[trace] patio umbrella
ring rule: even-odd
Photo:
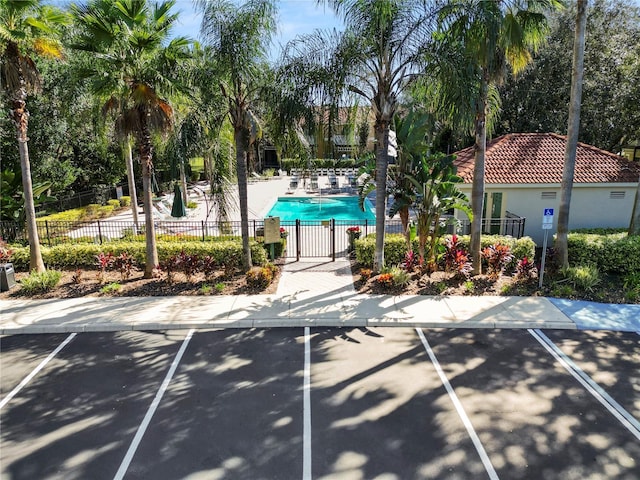
[[[171,212],[171,216],[177,218],[186,216],[186,211],[184,202],[182,196],[181,189],[178,183],[175,183],[174,188],[174,198]]]

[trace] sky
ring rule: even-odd
[[[316,5],[316,0],[278,0],[278,30],[273,40],[274,44],[269,55],[273,61],[279,56],[281,47],[298,35],[311,33],[316,28],[324,29],[343,28],[342,22],[336,17],[330,8]],[[199,31],[202,16],[194,9],[192,0],[176,0],[174,10],[180,13],[178,22],[173,32],[174,36],[185,36],[195,40],[199,40]],[[73,2],[80,3],[86,3],[82,0],[45,0],[45,2],[63,7]],[[235,2],[241,4],[241,0]]]
[[[284,45],[298,35],[311,33],[316,28],[325,29],[342,28],[342,23],[334,14],[330,8],[316,5],[316,0],[278,0],[278,29],[270,55],[273,60],[280,54],[280,46]],[[201,16],[194,10],[192,0],[177,0],[174,9],[180,13],[178,24],[173,33],[177,36],[186,36],[198,41]]]

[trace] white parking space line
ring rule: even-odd
[[[568,372],[608,410],[640,441],[640,423],[614,399],[599,385],[581,369],[548,338],[543,332],[538,329],[528,329],[528,331]]]
[[[493,480],[498,480],[499,478],[469,418],[466,413],[453,388],[448,380],[428,342],[421,329],[415,328],[432,362],[460,417],[478,453],[490,479]]]
[[[190,329],[187,334],[166,375],[157,393],[136,433],[128,450],[113,480],[121,480],[124,476],[131,462],[151,420],[160,403],[161,400],[168,386],[195,331],[195,329]]]
[[[311,403],[310,392],[311,388],[310,371],[311,364],[310,351],[310,327],[305,327],[304,371],[303,390],[303,474],[302,476],[303,480],[310,480],[312,477],[311,463],[312,459],[311,452]]]
[[[76,335],[76,333],[72,333],[52,352],[26,377],[0,402],[0,410],[25,386],[63,349]]]

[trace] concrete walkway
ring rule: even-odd
[[[431,328],[540,328],[563,329],[604,329],[640,332],[640,305],[611,305],[534,297],[382,295],[358,295],[353,288],[349,264],[345,259],[334,262],[294,262],[285,264],[276,295],[144,297],[91,297],[43,300],[10,299],[0,301],[0,334],[84,332],[96,331],[234,328],[315,326],[357,327],[372,326],[413,326]]]

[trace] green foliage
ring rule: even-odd
[[[410,274],[404,269],[397,266],[392,266],[383,269],[382,274],[388,274],[390,277],[390,282],[393,286],[398,287],[403,287],[407,285],[411,279]]]
[[[111,199],[107,201],[107,205],[111,206],[113,210],[117,210],[117,209],[121,208],[121,204],[120,200],[116,199]]]
[[[640,236],[628,236],[623,233],[604,235],[570,233],[568,237],[569,261],[571,265],[589,264],[596,265],[602,272],[622,275],[640,271]]]
[[[217,293],[222,293],[224,290],[226,286],[223,282],[217,282],[214,286],[215,289]]]
[[[123,286],[119,283],[115,282],[112,282],[106,285],[105,285],[100,289],[100,293],[110,295],[108,294],[113,294],[118,292],[122,287]]]
[[[192,209],[196,208],[198,207],[198,203],[195,201],[189,201],[186,206],[187,208]]]
[[[131,206],[131,197],[129,196],[123,196],[119,198],[120,207],[127,207]]]
[[[61,271],[52,270],[48,270],[40,273],[35,272],[31,272],[28,277],[24,278],[20,281],[21,289],[24,293],[28,294],[43,293],[53,289],[57,286],[61,279],[62,275]]]
[[[105,251],[110,252],[116,257],[126,252],[137,265],[145,265],[145,245],[141,242],[114,241],[101,244],[63,244],[50,247],[42,246],[42,252],[44,263],[51,266],[68,268],[79,267],[91,267],[95,265],[96,256]],[[226,266],[236,269],[241,267],[242,261],[242,246],[239,240],[234,241],[206,242],[158,242],[158,252],[160,261],[178,254],[183,250],[189,254],[196,255],[203,257],[209,254],[217,265]],[[27,269],[29,264],[29,247],[15,247],[13,261],[16,269]],[[255,264],[261,265],[267,262],[267,255],[262,245],[251,241],[252,258]]]
[[[624,278],[624,285],[625,297],[627,301],[632,302],[637,302],[640,298],[640,272],[628,273]]]
[[[406,240],[403,234],[389,234],[385,236],[384,252],[385,262],[388,265],[395,265],[400,264],[404,261],[407,251]],[[366,267],[373,267],[375,248],[375,235],[369,235],[366,237],[355,240],[356,254],[356,258],[357,262]],[[417,242],[414,242],[414,251],[417,250]]]
[[[592,292],[595,287],[602,281],[598,268],[592,265],[585,265],[581,266],[569,267],[560,270],[559,273],[562,279],[557,282],[567,282],[575,289],[587,292]]]

